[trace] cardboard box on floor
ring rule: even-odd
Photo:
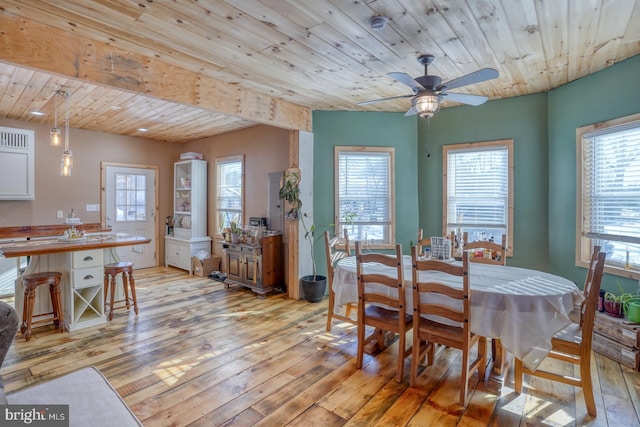
[[[208,277],[212,271],[219,271],[220,263],[220,257],[212,254],[210,258],[206,258],[202,260],[196,257],[191,257],[191,272],[195,275],[202,277]]]

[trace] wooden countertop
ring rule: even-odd
[[[130,246],[150,243],[151,239],[139,236],[119,234],[98,234],[94,235],[89,235],[80,239],[65,239],[61,237],[54,237],[49,239],[41,240],[17,241],[0,244],[0,254],[8,258],[15,257],[41,255],[95,249],[101,249],[122,246]]]
[[[65,230],[69,229],[73,225],[69,224],[54,224],[52,225],[32,225],[26,226],[0,227],[0,239],[29,238],[55,236],[60,236],[64,234]],[[84,224],[79,224],[75,225],[75,228],[86,233],[99,233],[110,232],[111,228],[104,228],[98,223],[88,223]]]

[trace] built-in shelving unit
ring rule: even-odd
[[[211,239],[207,234],[207,162],[203,160],[185,160],[174,163],[174,183],[173,190],[174,210],[172,234],[165,236],[165,264],[188,270],[191,270],[191,257],[202,251],[211,252]]]

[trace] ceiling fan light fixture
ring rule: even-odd
[[[413,106],[418,113],[422,118],[430,118],[438,111],[442,97],[434,94],[425,94],[417,96],[413,99]]]
[[[368,22],[372,30],[377,31],[379,31],[385,28],[388,21],[388,18],[387,18],[383,16],[377,15],[371,17]]]

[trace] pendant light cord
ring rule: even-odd
[[[69,150],[69,117],[68,98],[69,94],[65,92],[64,97],[65,95],[65,136],[64,134],[65,140],[65,146],[64,150],[67,151]]]

